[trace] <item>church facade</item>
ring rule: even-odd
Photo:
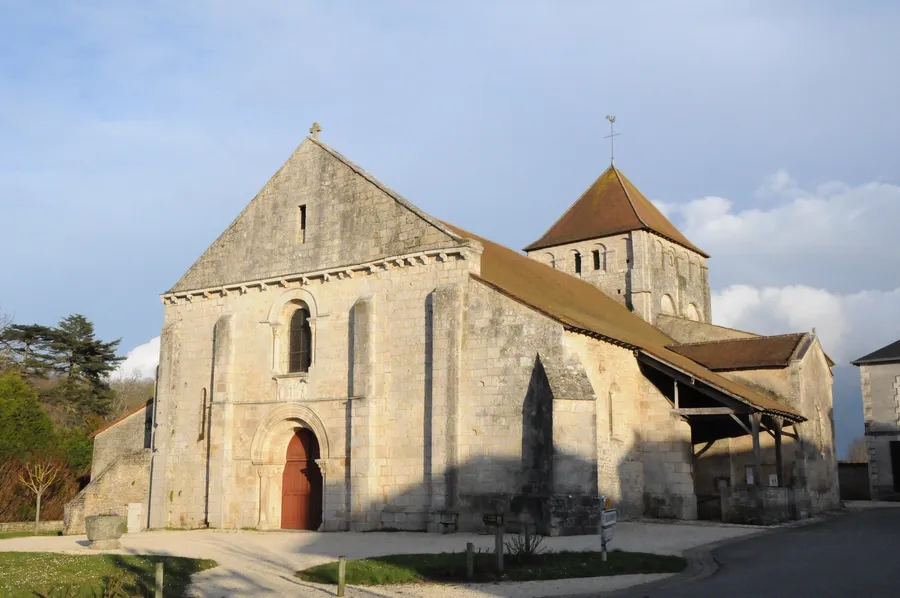
[[[604,496],[626,517],[782,519],[801,516],[836,505],[830,362],[813,334],[765,337],[712,325],[706,254],[691,244],[616,168],[609,168],[543,237],[519,253],[427,215],[315,137],[304,142],[229,227],[162,299],[165,308],[155,400],[148,407],[152,431],[146,448],[146,518],[148,527],[364,530],[480,531],[484,515],[503,512],[513,522],[526,518],[545,534],[594,533]]]

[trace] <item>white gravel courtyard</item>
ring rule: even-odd
[[[333,560],[341,554],[351,559],[392,554],[464,551],[467,541],[484,550],[492,549],[494,537],[486,535],[405,533],[340,533],[194,530],[190,531],[153,531],[123,536],[121,553],[156,554],[215,559],[220,566],[196,575],[192,589],[196,596],[206,598],[242,596],[334,596],[334,587],[304,583],[294,577],[295,571]],[[634,575],[534,582],[515,582],[469,585],[449,585],[427,584],[348,588],[347,597],[384,596],[470,598],[494,596],[536,597],[618,589],[666,577],[662,575]],[[617,525],[611,549],[679,555],[693,547],[730,538],[758,533],[754,528],[696,523],[621,522]],[[91,554],[85,536],[47,537],[0,539],[0,551],[31,551]],[[545,545],[551,550],[600,550],[598,536],[546,538]]]

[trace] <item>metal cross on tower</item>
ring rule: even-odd
[[[620,134],[614,132],[614,124],[617,118],[613,115],[606,115],[606,119],[610,122],[610,134],[603,138],[610,138],[611,148],[611,165],[614,165],[614,137]]]

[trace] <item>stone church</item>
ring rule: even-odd
[[[814,333],[762,336],[712,325],[706,253],[687,240],[617,168],[609,167],[542,236],[519,253],[426,214],[312,134],[295,151],[243,211],[161,300],[165,307],[156,395],[146,406],[95,434],[95,476],[67,511],[68,531],[78,531],[84,514],[129,508],[143,513],[140,527],[362,530],[482,531],[486,514],[505,513],[512,526],[526,518],[545,534],[594,533],[604,496],[619,509],[620,516],[765,521],[803,517],[838,503],[832,420],[831,365]]]

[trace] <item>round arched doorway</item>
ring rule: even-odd
[[[285,464],[282,477],[281,529],[292,529],[317,530],[322,522],[322,474],[316,462],[320,457],[319,445],[314,433],[309,428],[297,428],[291,438],[286,449]]]

